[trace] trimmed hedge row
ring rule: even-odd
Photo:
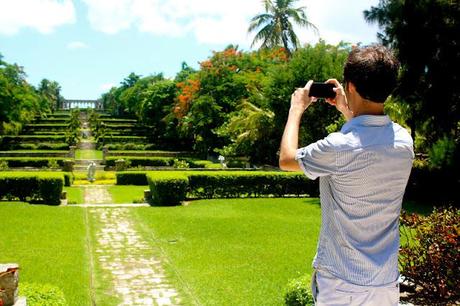
[[[154,157],[132,156],[111,156],[106,158],[106,165],[110,167],[115,166],[115,161],[120,159],[124,159],[125,161],[129,162],[132,167],[142,166],[155,167],[169,167],[174,165],[175,158],[171,157]],[[212,163],[211,161],[203,160],[198,160],[191,158],[177,158],[178,161],[184,161],[188,164],[190,168],[203,168],[207,165]]]
[[[99,137],[97,141],[99,142],[97,143],[125,143],[123,142],[130,143],[143,143],[147,142],[147,138],[143,136],[106,136],[102,137]]]
[[[33,143],[46,141],[49,143],[63,143],[67,140],[65,135],[21,135],[19,136],[4,136],[3,139],[3,144],[16,143]]]
[[[39,143],[21,143],[9,144],[5,146],[2,147],[11,150],[68,150],[69,148],[69,144],[65,143],[56,143],[43,142]]]
[[[109,149],[107,156],[116,156],[120,158],[121,157],[127,156],[134,157],[190,157],[190,158],[195,154],[192,152],[170,151],[153,150],[149,151],[141,150],[137,151],[133,150],[132,151],[122,150],[118,150],[110,151]]]
[[[0,151],[0,158],[3,157],[64,157],[68,156],[69,152],[70,151],[60,150],[20,150],[18,151]]]
[[[55,162],[60,166],[64,165],[64,161],[69,159],[70,158],[48,157],[0,157],[0,161],[5,161],[7,162],[9,167],[34,167],[36,168],[47,167],[51,161],[51,163]]]
[[[157,205],[174,205],[184,200],[187,196],[197,198],[224,198],[247,197],[276,196],[281,197],[287,195],[301,195],[318,196],[319,192],[317,182],[308,179],[303,173],[274,172],[256,171],[202,171],[198,172],[192,171],[167,171],[155,172],[151,171],[149,172],[120,172],[116,174],[118,185],[130,184],[133,185],[145,185],[146,183],[150,186],[153,202]],[[187,177],[185,191],[182,192],[183,178]],[[177,183],[179,187],[173,185]]]
[[[29,200],[33,201],[42,199],[45,204],[59,205],[64,183],[64,175],[61,173],[35,173],[13,172],[0,172],[0,199],[5,197],[9,199],[18,198],[23,201]]]

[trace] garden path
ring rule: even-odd
[[[105,293],[111,296],[117,296],[121,302],[119,305],[181,305],[181,300],[177,291],[171,284],[164,270],[161,258],[161,250],[150,242],[145,240],[136,228],[131,219],[130,211],[136,207],[148,205],[123,205],[111,204],[113,200],[106,185],[93,184],[81,186],[84,190],[84,198],[86,213],[87,240],[91,259],[93,306],[99,301],[105,305],[104,297],[94,297],[94,283],[95,279],[103,282],[98,286],[109,289]],[[79,149],[90,150],[95,150],[95,143],[91,140],[91,132],[87,131],[87,139],[79,143]],[[87,116],[82,116],[81,121],[84,128],[88,127]]]
[[[130,208],[92,207],[87,208],[90,220],[97,224],[92,249],[94,263],[102,273],[102,280],[104,284],[111,282],[113,294],[119,296],[122,305],[177,305],[181,303],[178,292],[169,282],[160,259],[159,251],[139,234],[130,218]]]

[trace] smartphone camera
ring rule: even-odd
[[[327,83],[314,82],[311,86],[309,92],[309,96],[312,96],[318,98],[334,98],[336,97],[336,93],[333,89],[335,86],[333,84]]]

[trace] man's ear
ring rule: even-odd
[[[356,93],[356,86],[351,82],[347,82],[346,84],[347,88],[346,89],[349,93],[354,94]]]

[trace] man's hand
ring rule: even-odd
[[[342,113],[345,117],[347,121],[354,117],[353,112],[349,109],[347,100],[343,86],[335,79],[330,79],[325,82],[328,83],[332,84],[335,86],[334,90],[336,93],[336,97],[332,99],[330,98],[326,99],[327,103],[336,107],[338,111]]]
[[[311,85],[313,82],[313,80],[309,80],[304,88],[297,88],[293,94],[291,96],[291,102],[290,113],[293,112],[300,114],[304,114],[303,113],[308,107],[311,103],[315,101],[315,98],[311,97],[309,97],[309,92]]]
[[[300,122],[303,112],[307,109],[310,104],[316,100],[314,97],[308,97],[310,87],[313,82],[311,79],[304,88],[299,88],[291,95],[291,105],[287,122],[285,128],[281,143],[279,164],[281,169],[291,171],[299,171],[300,167],[295,158],[298,147],[298,135]]]

